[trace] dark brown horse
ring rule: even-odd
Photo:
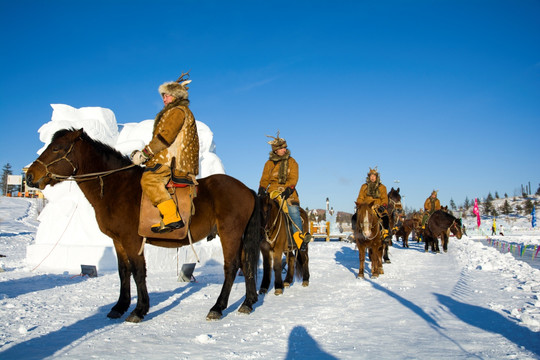
[[[401,201],[400,188],[395,189],[392,187],[388,194],[388,200],[389,202],[387,208],[389,219],[389,231],[392,238],[395,235],[401,225],[404,216]],[[390,263],[388,252],[389,246],[393,244],[389,243],[383,243],[383,259],[385,263]]]
[[[444,252],[446,252],[448,248],[448,231],[452,232],[460,240],[462,236],[462,227],[461,220],[448,213],[443,210],[436,210],[430,217],[426,225],[426,227],[423,233],[423,238],[425,242],[425,251],[428,252],[430,245],[433,252],[440,252],[438,240],[438,237],[441,237],[441,241]]]
[[[382,228],[378,217],[373,209],[373,202],[368,203],[356,203],[356,209],[353,227],[354,236],[359,252],[359,259],[360,261],[358,277],[364,279],[364,270],[366,249],[368,250],[370,261],[371,259],[371,277],[376,278],[381,274],[384,274],[382,263],[382,249],[383,245],[382,232]]]
[[[107,315],[111,318],[119,318],[127,311],[131,303],[130,276],[133,276],[137,289],[137,305],[125,321],[140,322],[149,311],[149,297],[146,284],[146,264],[142,250],[143,238],[138,235],[139,212],[142,192],[140,182],[144,168],[131,165],[130,159],[110,147],[92,139],[82,130],[70,130],[57,131],[48,147],[30,167],[27,173],[27,184],[42,189],[47,185],[53,185],[70,177],[77,182],[80,188],[95,210],[96,219],[101,231],[112,238],[117,253],[120,282],[120,293],[118,301]],[[219,319],[227,306],[231,288],[238,270],[241,266],[245,276],[246,298],[239,310],[243,313],[250,313],[258,299],[256,288],[256,274],[259,255],[260,229],[260,208],[256,194],[239,181],[227,175],[213,175],[199,180],[197,196],[194,200],[195,214],[192,218],[190,228],[193,241],[199,241],[217,230],[223,247],[225,280],[216,303],[207,315],[208,320]],[[189,238],[171,240],[148,238],[147,243],[157,246],[175,248],[189,244]]]
[[[266,194],[260,197],[261,204],[261,208],[263,212],[264,238],[260,246],[263,257],[263,277],[260,288],[259,293],[264,294],[268,292],[271,279],[271,269],[274,269],[274,295],[282,295],[284,288],[289,287],[293,280],[295,274],[303,279],[302,286],[309,286],[309,265],[308,248],[304,251],[298,250],[295,243],[292,238],[291,229],[291,219],[280,207],[278,202]],[[307,232],[308,228],[307,213],[301,208],[301,215],[303,222],[303,232]],[[285,255],[287,264],[287,273],[284,282],[282,278],[282,256]]]

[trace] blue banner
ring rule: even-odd
[[[532,221],[532,227],[534,228],[536,225],[535,207],[534,205],[531,213],[532,218],[531,223]]]

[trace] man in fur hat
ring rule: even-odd
[[[178,212],[176,204],[165,187],[172,177],[175,182],[192,183],[199,171],[199,141],[195,119],[189,108],[188,91],[188,85],[191,81],[184,78],[187,74],[183,74],[176,82],[167,82],[161,85],[158,90],[163,99],[164,107],[157,115],[154,122],[152,139],[143,149],[134,151],[131,155],[132,162],[137,165],[146,164],[141,180],[141,187],[154,206],[158,208],[163,220],[158,224],[152,225],[151,230],[156,233],[164,233],[184,227],[184,223]],[[172,169],[174,160],[174,169]]]
[[[361,187],[356,202],[359,203],[368,203],[374,200],[374,208],[377,214],[382,221],[383,229],[383,241],[390,244],[391,238],[389,234],[389,219],[387,210],[388,200],[387,190],[380,180],[380,175],[375,166],[375,169],[370,169],[367,175],[366,182]]]
[[[425,229],[425,224],[428,218],[437,210],[441,209],[440,201],[437,197],[437,191],[433,190],[431,194],[426,200],[424,204],[424,214],[422,220],[422,229]]]
[[[309,233],[303,233],[302,223],[299,206],[300,204],[298,194],[295,188],[299,178],[298,164],[290,154],[290,150],[287,149],[287,143],[285,139],[279,137],[279,131],[277,135],[272,141],[268,142],[271,146],[272,150],[269,155],[269,159],[265,164],[262,175],[260,180],[259,195],[264,195],[266,192],[271,193],[275,191],[281,194],[282,199],[287,202],[287,206],[289,215],[296,226],[291,226],[292,233],[297,246],[301,250],[305,250],[312,237]]]

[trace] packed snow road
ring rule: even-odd
[[[396,243],[391,251],[392,264],[384,265],[385,274],[377,279],[369,279],[369,261],[365,280],[357,279],[358,253],[353,244],[342,242],[315,242],[310,245],[311,284],[305,288],[297,281],[280,296],[271,293],[260,297],[252,314],[244,315],[237,312],[245,292],[243,278],[237,278],[223,320],[210,322],[204,318],[219,294],[223,278],[222,264],[211,260],[195,269],[196,283],[177,283],[176,274],[148,272],[148,284],[152,308],[143,322],[138,324],[109,319],[105,316],[117,300],[119,287],[117,274],[112,272],[93,278],[72,277],[75,274],[46,274],[32,271],[23,264],[25,248],[35,231],[31,221],[21,223],[22,212],[31,213],[25,206],[4,208],[0,199],[0,247],[8,257],[3,259],[4,272],[0,274],[0,359],[78,358],[120,359],[131,358],[158,359],[165,358],[188,359],[298,359],[302,358],[377,359],[505,358],[536,359],[540,357],[540,271],[469,239],[451,239],[448,253],[439,254],[425,253],[422,244],[410,242],[411,248],[405,249]],[[201,246],[218,246],[216,240]]]

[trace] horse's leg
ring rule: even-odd
[[[447,252],[448,248],[448,245],[449,237],[447,233],[444,233],[443,236],[442,243],[443,251],[446,252]]]
[[[382,254],[382,258],[383,258],[385,263],[391,263],[388,253],[389,249],[389,245],[387,244],[383,244]]]
[[[357,245],[359,252],[359,272],[357,278],[364,278],[364,271],[365,259],[366,247],[358,242],[357,241]]]
[[[285,288],[290,287],[290,285],[293,281],[295,269],[295,259],[294,252],[290,251],[291,252],[288,252],[286,256],[287,264],[287,274],[284,281],[284,286]]]
[[[302,286],[307,287],[309,284],[310,275],[309,270],[309,260],[308,249],[307,247],[305,251],[298,251],[297,256],[299,261],[298,265],[302,271],[302,277],[303,279]]]
[[[129,261],[122,245],[117,241],[113,241],[115,248],[117,256],[118,266],[118,270],[120,281],[120,291],[119,298],[117,302],[110,311],[107,316],[114,319],[119,318],[126,312],[130,305],[131,301],[130,286],[131,276],[131,272],[129,266]]]
[[[261,251],[263,259],[263,276],[260,287],[259,293],[264,294],[268,292],[269,287],[271,279],[271,256],[268,242],[264,241],[261,245]]]
[[[380,269],[382,266],[382,260],[381,251],[384,251],[384,245],[383,248],[378,248],[377,246],[373,246],[369,248],[369,251],[371,255],[372,260],[371,267],[371,278],[377,278],[380,274]]]
[[[219,296],[215,304],[209,312],[206,318],[208,320],[217,320],[221,319],[223,310],[227,308],[230,294],[236,275],[241,264],[241,252],[242,234],[236,234],[220,230],[219,232],[221,240],[224,258],[224,271],[225,279]]]
[[[283,294],[284,286],[281,271],[282,273],[282,263],[283,249],[277,245],[274,249],[273,258],[274,281],[274,290],[275,288],[274,294],[279,295]]]

